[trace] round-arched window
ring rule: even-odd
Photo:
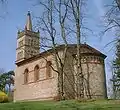
[[[51,65],[52,65],[51,61],[47,61],[46,66],[46,78],[50,78],[52,76],[51,69]]]
[[[25,84],[28,83],[29,71],[28,69],[25,69],[24,74],[24,82]]]
[[[34,81],[40,80],[39,79],[39,66],[37,64],[34,69]]]

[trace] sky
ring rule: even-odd
[[[24,28],[26,21],[26,15],[28,11],[30,11],[33,17],[34,16],[38,14],[41,14],[41,7],[37,6],[35,6],[35,1],[38,1],[36,0],[8,0],[8,2],[4,4],[0,5],[0,15],[3,17],[0,17],[0,68],[2,68],[6,71],[13,70],[15,69],[16,51],[16,43],[17,33],[18,29],[24,29]],[[105,48],[106,43],[107,44],[115,38],[114,33],[112,30],[104,35],[105,36],[99,37],[99,33],[101,32],[103,28],[101,25],[103,22],[102,17],[105,13],[105,9],[104,7],[106,3],[109,3],[113,0],[88,0],[88,5],[87,10],[89,15],[88,26],[89,28],[93,30],[94,34],[95,35],[90,34],[85,40],[85,42],[107,55],[107,57],[105,61],[106,69],[106,75],[108,79],[109,79],[111,75],[111,71],[108,64],[114,57],[114,53],[111,49],[111,47],[114,45],[109,45],[109,46]]]

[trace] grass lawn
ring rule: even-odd
[[[62,101],[58,102],[50,101],[46,101],[30,102],[25,102],[9,103],[1,103],[0,106],[0,110],[120,110],[120,100],[103,100],[88,102],[80,102],[73,100],[69,100],[71,101]]]

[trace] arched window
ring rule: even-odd
[[[28,69],[25,69],[24,74],[24,82],[25,84],[28,83],[29,71]]]
[[[51,61],[47,61],[46,66],[46,78],[50,78],[52,76],[51,71],[51,65],[52,65]]]
[[[40,80],[39,79],[39,66],[37,64],[34,69],[34,81]]]

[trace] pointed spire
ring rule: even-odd
[[[32,31],[32,23],[31,18],[30,11],[28,11],[27,18],[26,29]]]
[[[25,31],[27,31],[27,26],[25,24]]]

